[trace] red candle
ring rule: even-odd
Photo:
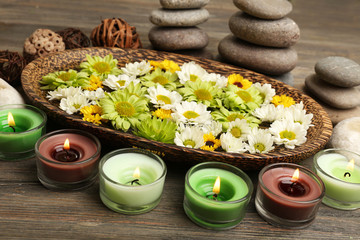
[[[301,166],[293,164],[273,164],[264,168],[259,175],[259,184],[256,199],[256,206],[259,213],[262,216],[271,223],[276,223],[275,219],[279,220],[278,225],[287,225],[285,222],[292,223],[288,225],[296,225],[296,227],[300,227],[301,223],[310,223],[314,219],[324,193],[324,186],[321,180],[309,170]]]
[[[50,188],[54,187],[55,189],[58,182],[60,186],[68,184],[70,185],[80,183],[96,177],[98,168],[98,162],[100,155],[100,143],[92,134],[78,130],[60,130],[45,135],[37,142],[36,146],[38,174],[39,180],[46,186],[50,184]]]

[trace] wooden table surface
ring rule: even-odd
[[[201,228],[190,221],[185,214],[182,206],[186,168],[172,163],[167,163],[169,169],[161,202],[153,211],[142,215],[130,216],[119,214],[111,211],[102,204],[98,194],[99,190],[98,183],[86,190],[75,192],[59,192],[47,190],[37,181],[35,159],[18,162],[0,162],[0,239],[131,239],[233,239],[360,239],[360,211],[340,211],[321,205],[316,219],[310,227],[302,230],[290,230],[273,227],[265,222],[256,212],[253,199],[251,202],[244,220],[235,228],[227,231],[214,231]],[[21,52],[24,40],[37,28],[48,28],[55,31],[70,27],[78,27],[87,34],[105,18],[120,17],[137,27],[145,49],[151,47],[147,37],[148,32],[152,25],[148,19],[150,12],[160,6],[158,0],[75,0],[0,0],[0,49]],[[302,89],[305,77],[314,72],[313,66],[321,58],[333,55],[340,55],[360,62],[360,1],[356,0],[293,0],[294,10],[289,16],[296,21],[301,30],[301,40],[295,45],[299,58],[297,66],[292,72],[295,82],[295,87]],[[210,40],[207,50],[217,57],[217,43],[230,32],[227,23],[230,16],[237,11],[231,0],[212,0],[206,7],[210,13],[210,19],[200,26],[209,34]],[[257,172],[248,172],[256,184]],[[302,163],[311,168],[311,158]]]

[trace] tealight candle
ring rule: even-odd
[[[85,188],[91,185],[96,180],[98,171],[98,161],[100,157],[101,148],[99,140],[91,134],[84,131],[72,129],[65,129],[52,132],[45,135],[39,139],[35,146],[35,149],[37,157],[37,171],[38,178],[43,185],[49,189],[70,190],[76,190]]]
[[[360,208],[360,155],[350,151],[342,149],[328,149],[318,152],[314,157],[314,170],[318,176],[322,179],[325,185],[325,196],[323,200],[323,203],[331,207],[344,210],[352,210]]]
[[[324,185],[320,178],[312,172],[304,167],[299,165],[287,163],[278,163],[274,164],[271,164],[265,167],[260,171],[258,179],[258,187],[256,195],[255,204],[258,214],[271,224],[282,227],[289,228],[304,228],[308,226],[312,223],[316,216],[317,211],[324,195]]]
[[[193,222],[203,227],[211,229],[218,230],[233,228],[240,223],[244,216],[253,191],[253,186],[249,177],[239,169],[231,165],[218,162],[205,162],[192,167],[187,173],[185,179],[185,193],[183,205],[186,214]]]
[[[47,117],[43,111],[31,105],[19,104],[12,104],[10,105],[4,105],[0,106],[0,160],[12,161],[26,159],[33,157],[35,155],[34,148],[36,141],[45,133]]]
[[[165,164],[160,157],[148,151],[141,149],[126,148],[116,150],[107,154],[101,159],[99,167],[100,175],[100,197],[103,203],[109,208],[117,212],[127,214],[138,214],[148,212],[157,206],[160,201],[163,189],[167,169]]]

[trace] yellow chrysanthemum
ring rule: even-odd
[[[100,78],[100,77],[93,75],[91,75],[90,78],[90,84],[89,86],[84,88],[85,90],[94,91],[99,88],[103,88],[101,79]]]
[[[213,151],[217,149],[217,148],[221,146],[221,142],[220,140],[215,138],[212,133],[208,133],[210,134],[204,134],[203,138],[204,140],[204,145],[200,148],[203,150]]]
[[[276,106],[280,105],[284,105],[284,107],[290,107],[290,106],[295,104],[295,102],[293,98],[291,97],[289,97],[285,95],[280,95],[282,96],[277,95],[275,96],[274,96],[271,102]]]
[[[180,68],[178,64],[171,60],[169,60],[165,59],[164,61],[160,62],[154,61],[150,61],[150,65],[154,67],[156,67],[166,71],[167,70],[168,70],[172,73],[177,72],[175,71],[180,71]]]
[[[172,119],[171,113],[173,112],[169,109],[169,110],[159,108],[160,109],[156,109],[158,110],[154,111],[152,115],[158,117],[156,118],[167,119]]]
[[[228,76],[228,83],[234,85],[235,85],[240,88],[244,89],[244,90],[249,88],[249,86],[250,88],[252,84],[253,83],[248,80],[244,78],[239,74],[230,74],[232,75]]]
[[[95,125],[99,125],[103,119],[101,117],[102,112],[102,108],[97,105],[92,105],[90,106],[84,106],[84,107],[80,109],[80,111],[83,115],[84,116],[83,119],[85,121],[94,123]]]

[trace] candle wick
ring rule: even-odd
[[[345,178],[348,174],[349,177],[351,177],[351,173],[350,172],[346,172],[344,175]]]
[[[11,128],[12,128],[13,132],[16,132],[14,127],[12,126],[8,126]]]
[[[218,195],[215,193],[213,194],[213,198],[216,202],[217,200]]]
[[[296,182],[292,182],[290,186],[292,189],[293,187],[295,183]]]
[[[131,181],[131,185],[135,184],[134,183],[138,185],[142,185],[139,183],[139,179],[134,179],[136,180]]]

